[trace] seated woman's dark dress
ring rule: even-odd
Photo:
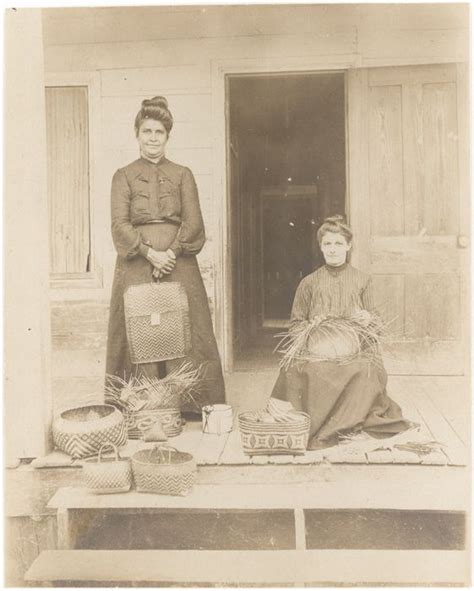
[[[111,297],[107,347],[106,373],[128,379],[131,374],[143,373],[150,377],[161,377],[187,360],[196,367],[202,364],[203,379],[195,396],[199,405],[225,401],[224,381],[210,314],[207,296],[195,255],[201,251],[205,241],[205,234],[196,185],[191,171],[162,157],[157,164],[142,157],[114,173],[112,185],[112,237],[118,254]],[[126,333],[123,295],[128,286],[152,281],[153,266],[143,255],[149,247],[161,252],[171,248],[176,253],[176,265],[171,273],[162,277],[161,281],[179,281],[185,286],[189,304],[192,348],[189,357],[165,362],[166,368],[156,362],[133,366],[130,359]],[[197,410],[189,406],[188,410]]]
[[[347,363],[338,363],[333,361],[299,362],[287,370],[281,370],[271,396],[291,402],[296,409],[307,412],[311,418],[309,449],[328,447],[337,443],[341,435],[362,429],[377,437],[392,435],[407,429],[412,425],[403,418],[400,408],[386,393],[387,375],[381,360],[369,361],[361,358]],[[292,324],[310,320],[317,316],[329,316],[347,317],[362,309],[374,313],[374,305],[370,278],[347,263],[339,267],[324,266],[302,280],[298,287],[292,308],[291,319]]]

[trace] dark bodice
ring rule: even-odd
[[[179,226],[178,235],[170,247],[178,254],[197,254],[205,243],[205,235],[197,188],[193,175],[189,168],[174,163],[163,157],[156,165],[142,157],[127,166],[118,170],[113,177],[111,201],[112,231],[115,246],[119,255],[129,258],[138,254],[143,243],[138,226],[155,222],[168,222]]]

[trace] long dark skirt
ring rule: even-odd
[[[189,303],[192,349],[188,357],[164,362],[135,365],[131,363],[126,333],[123,294],[129,285],[151,282],[153,267],[144,257],[138,255],[131,259],[117,258],[111,298],[107,346],[106,373],[127,379],[132,375],[144,374],[150,377],[162,377],[186,361],[191,361],[195,367],[202,365],[203,371],[203,378],[197,391],[192,394],[198,405],[187,404],[184,410],[197,411],[203,404],[225,402],[225,390],[221,364],[213,329],[207,296],[195,256],[180,256],[173,271],[159,281],[177,281],[182,283],[185,287]],[[172,242],[177,232],[177,227],[170,224],[147,224],[139,227],[142,235],[157,250],[166,250]]]
[[[308,413],[311,418],[310,434],[308,448],[313,449],[329,447],[338,443],[341,435],[354,431],[363,430],[376,437],[389,436],[403,431],[410,427],[411,423],[403,418],[400,408],[386,393],[387,373],[381,364],[361,360],[345,364],[338,364],[334,362],[309,362],[281,371],[272,393],[273,397],[291,402],[296,409]]]

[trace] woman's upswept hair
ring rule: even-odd
[[[320,246],[324,235],[328,232],[339,233],[345,237],[346,241],[350,244],[352,241],[353,235],[352,231],[349,226],[345,222],[345,217],[341,215],[336,215],[329,217],[325,218],[324,222],[320,227],[317,232],[317,239]]]
[[[168,136],[173,126],[173,118],[168,106],[168,102],[166,98],[162,96],[156,96],[150,99],[146,99],[142,101],[141,109],[136,116],[134,125],[136,134],[137,134],[143,121],[147,119],[152,119],[161,122],[166,130]]]

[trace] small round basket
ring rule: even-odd
[[[162,445],[138,451],[132,457],[132,469],[137,491],[165,495],[184,496],[188,494],[196,481],[197,469],[196,462],[191,454],[179,451],[169,446]]]
[[[90,405],[63,411],[53,424],[53,436],[56,447],[75,458],[84,458],[96,455],[104,444],[111,443],[117,446],[125,445],[127,438],[126,419],[118,409],[110,405]]]
[[[85,484],[90,491],[97,494],[106,494],[126,492],[130,490],[132,483],[132,472],[129,458],[121,458],[116,446],[112,444],[104,444],[100,449],[97,459],[90,459],[85,461],[83,465],[83,473]],[[112,457],[103,455],[104,450],[108,448],[112,449],[114,455]]]

